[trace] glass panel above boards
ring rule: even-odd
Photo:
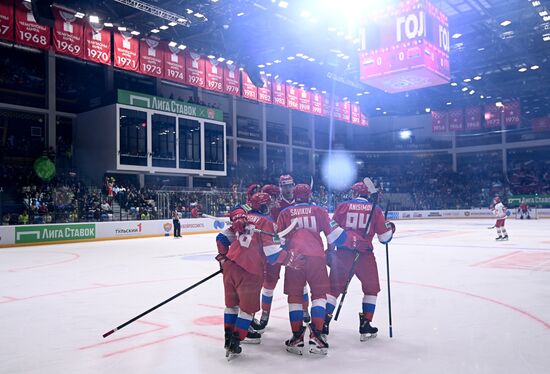
[[[157,114],[152,114],[152,166],[175,168],[176,166],[176,117]]]
[[[205,152],[205,170],[216,171],[224,171],[225,169],[224,137],[224,126],[222,125],[204,122]]]
[[[184,169],[194,169],[201,170],[201,129],[200,122],[193,120],[183,118],[179,118],[179,168]]]
[[[120,108],[120,164],[128,165],[147,166],[147,113],[145,112],[135,110]]]

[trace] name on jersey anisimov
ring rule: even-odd
[[[290,210],[291,216],[303,215],[307,215],[311,214],[312,210],[313,209],[309,207],[306,207],[302,208],[291,208]]]
[[[349,206],[350,210],[371,211],[372,209],[372,205],[370,204],[350,204]]]

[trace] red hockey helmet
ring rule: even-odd
[[[264,206],[267,207],[270,205],[271,201],[271,197],[266,193],[262,192],[258,192],[253,195],[250,200],[250,204],[252,209],[258,211],[263,211],[265,210]]]
[[[308,202],[311,197],[312,193],[310,186],[306,184],[299,184],[295,186],[294,191],[294,197],[296,202]]]
[[[255,193],[260,192],[261,188],[262,187],[258,184],[255,183],[250,185],[247,188],[247,199],[250,200],[250,199]]]
[[[292,185],[294,185],[294,181],[292,176],[288,175],[281,175],[279,178],[279,186]]]
[[[237,208],[235,209],[229,213],[231,224],[234,230],[238,232],[243,233],[245,227],[247,223],[247,214],[245,210],[241,208]]]
[[[351,188],[352,191],[358,196],[369,196],[370,194],[368,187],[362,182],[356,182]]]
[[[270,195],[272,199],[276,199],[279,197],[280,193],[281,192],[279,187],[275,185],[271,184],[267,184],[262,187],[261,191]]]

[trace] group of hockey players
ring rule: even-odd
[[[309,184],[295,184],[291,175],[282,175],[279,179],[279,185],[250,186],[247,193],[248,201],[232,210],[229,216],[231,223],[229,227],[217,236],[218,260],[222,269],[225,299],[224,322],[226,357],[230,359],[242,352],[241,343],[259,343],[262,334],[268,325],[274,290],[278,281],[281,267],[285,266],[284,279],[284,292],[287,296],[292,336],[284,342],[287,352],[303,355],[306,334],[309,326],[308,347],[309,353],[326,355],[329,347],[327,338],[332,317],[339,296],[344,292],[350,278],[354,275],[360,280],[363,292],[362,310],[359,314],[359,326],[360,340],[364,341],[376,336],[377,328],[371,325],[380,288],[377,267],[372,241],[375,234],[381,243],[389,243],[395,231],[395,225],[385,219],[382,209],[376,204],[377,190],[368,178],[352,186],[353,199],[338,205],[331,220],[327,211],[311,202],[312,191]],[[328,248],[324,247],[321,234],[325,235]],[[311,305],[309,305],[307,284],[311,292]],[[253,316],[261,310],[259,318]]]

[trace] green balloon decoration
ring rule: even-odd
[[[46,156],[42,156],[35,161],[33,166],[36,173],[41,179],[45,181],[49,181],[55,176],[56,172],[56,168],[54,163]]]

